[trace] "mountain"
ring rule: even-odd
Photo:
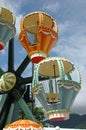
[[[49,120],[44,121],[43,123],[44,125],[49,124],[55,126],[53,127],[58,126],[62,128],[76,128],[76,129],[80,128],[85,129],[86,127],[86,115],[70,114],[70,116],[69,120],[62,121],[54,122],[53,122]]]

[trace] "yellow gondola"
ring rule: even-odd
[[[20,27],[21,31],[19,35],[19,40],[24,48],[25,48],[29,56],[33,63],[37,63],[41,61],[42,60],[47,57],[50,51],[54,46],[58,39],[58,30],[57,25],[53,18],[47,14],[46,14],[43,12],[36,12],[29,14],[22,19]]]
[[[8,9],[0,7],[0,50],[4,49],[4,47],[5,47],[7,42],[14,36],[16,32],[15,25],[15,17],[12,13],[12,11],[11,13]]]

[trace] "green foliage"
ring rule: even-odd
[[[27,103],[28,106],[34,116],[38,121],[39,122],[41,123],[41,120],[42,122],[45,117],[44,114],[42,107],[38,108],[34,102],[33,103],[29,102],[31,103]],[[22,110],[21,109],[19,115],[18,119],[26,119],[26,117]]]
[[[39,108],[35,106],[33,109],[33,114],[37,120],[42,121],[43,121],[44,117],[45,119],[43,111],[41,107]]]
[[[82,122],[74,127],[77,129],[86,129],[86,121],[85,121],[83,122]]]

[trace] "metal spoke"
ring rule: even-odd
[[[13,72],[14,68],[14,38],[13,38],[9,41],[8,50],[8,71]]]
[[[28,119],[35,121],[36,121],[36,120],[33,115],[26,103],[20,94],[17,90],[16,88],[13,92],[12,92],[15,98],[15,99],[18,103],[21,108]]]
[[[12,100],[10,99],[12,99],[9,94],[8,94],[6,99],[4,103],[1,111],[0,112],[0,130],[2,130],[3,129],[6,122],[6,119],[8,115],[10,107]]]
[[[4,72],[0,67],[0,77]]]
[[[25,58],[16,71],[16,73],[19,77],[21,75],[27,66],[30,62],[30,60],[28,56],[25,57]]]

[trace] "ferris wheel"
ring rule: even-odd
[[[55,45],[58,40],[58,28],[57,24],[53,18],[47,14],[43,12],[34,12],[27,15],[21,20],[20,27],[19,41],[24,48],[27,52],[28,54],[22,61],[19,66],[15,71],[14,66],[15,66],[14,59],[14,43],[15,45],[14,37],[16,32],[15,23],[15,18],[13,14],[8,9],[2,8],[0,10],[1,11],[0,20],[0,50],[4,49],[5,46],[7,42],[9,42],[8,47],[8,69],[5,73],[1,67],[0,70],[0,93],[2,96],[0,103],[0,125],[1,129],[7,124],[9,124],[14,121],[18,119],[19,111],[20,107],[22,109],[27,118],[28,119],[32,120],[36,120],[27,105],[23,97],[22,96],[24,93],[28,84],[32,83],[32,92],[35,97],[39,100],[45,110],[47,115],[48,115],[50,120],[55,121],[64,120],[69,119],[70,109],[71,106],[77,94],[81,88],[81,77],[77,67],[75,67],[73,63],[67,59],[62,57],[49,57],[49,53],[51,50]],[[26,77],[22,77],[23,72],[30,63],[35,64],[34,75]],[[39,80],[41,79],[38,77],[44,78],[42,79],[47,79],[49,88],[45,90],[43,89],[45,88],[43,82]],[[75,81],[72,79],[71,72],[75,70],[76,71],[78,79],[78,81]],[[28,94],[29,98],[29,102],[33,102],[33,99],[30,99],[30,94]],[[30,86],[27,87],[30,88]],[[17,49],[16,52],[17,54]]]
[[[21,76],[23,72],[26,68],[29,63],[32,62],[38,63],[38,62],[46,57],[57,39],[56,34],[52,29],[50,32],[49,26],[50,28],[54,26],[54,22],[52,18],[51,20],[51,17],[43,13],[39,12],[31,14],[23,19],[21,23],[21,31],[19,37],[19,38],[23,45],[24,42],[24,48],[28,49],[26,51],[31,50],[29,51],[30,59],[27,55],[22,61],[22,62],[16,70],[14,70],[14,64],[15,66],[14,59],[14,37],[16,32],[15,23],[15,17],[8,9],[4,8],[0,8],[1,12],[0,21],[0,33],[2,33],[2,35],[0,37],[0,50],[4,49],[5,46],[8,41],[9,41],[8,48],[8,68],[7,72],[4,72],[2,68],[0,68],[0,77],[1,75],[0,82],[0,93],[2,96],[0,103],[0,125],[1,129],[7,124],[8,124],[16,120],[17,120],[19,112],[19,106],[23,111],[28,119],[35,120],[31,112],[27,106],[22,96],[23,91],[24,92],[26,85],[27,84],[32,82],[32,77],[29,77],[25,78]],[[44,50],[44,45],[46,42],[45,40],[45,43],[41,41],[41,45],[39,49],[39,44],[37,45],[33,44],[35,45],[28,45],[31,44],[27,37],[27,33],[28,31],[31,36],[31,34],[34,35],[34,42],[38,42],[39,37],[42,38],[42,37],[46,37],[46,34],[43,34],[47,32],[48,42],[47,48],[45,49]],[[48,23],[47,24],[46,28],[42,28],[44,27],[40,25]],[[51,45],[52,42],[52,47]],[[38,36],[37,34],[38,32]],[[38,49],[38,53],[37,51]]]

